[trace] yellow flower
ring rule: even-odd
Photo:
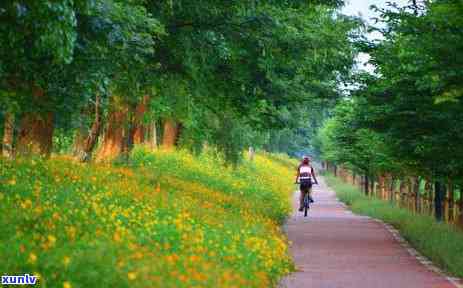
[[[29,199],[27,199],[21,203],[21,207],[24,209],[28,209],[32,207],[32,201]]]
[[[29,257],[28,262],[32,264],[36,262],[37,258],[37,257],[32,251],[29,255]]]
[[[53,247],[56,241],[56,237],[52,235],[48,235],[47,239],[48,237],[49,246],[52,247]]]
[[[120,242],[122,240],[121,235],[117,230],[113,235],[113,240],[116,242]]]
[[[67,233],[67,236],[72,240],[74,240],[76,236],[77,232],[77,229],[73,226],[69,226],[65,228]]]
[[[129,280],[135,280],[137,278],[137,274],[134,272],[128,272],[127,276]]]
[[[72,288],[72,284],[71,286],[70,282],[66,281],[64,282],[63,283],[63,288]]]
[[[63,259],[63,265],[67,267],[70,263],[71,259],[69,256],[65,256]]]
[[[33,272],[33,275],[37,277],[37,280],[39,280],[43,277],[42,276],[39,272]]]

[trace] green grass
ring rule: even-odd
[[[80,164],[64,157],[53,158],[49,160],[33,159],[20,159],[13,161],[0,158],[0,225],[3,230],[0,236],[0,270],[2,274],[16,275],[25,273],[40,275],[40,287],[273,287],[281,277],[294,269],[288,252],[287,240],[279,225],[290,210],[289,196],[292,191],[293,167],[283,166],[284,161],[275,161],[264,155],[257,154],[253,162],[247,161],[235,169],[221,165],[217,159],[207,154],[197,157],[183,151],[174,152],[160,151],[153,153],[138,147],[133,151],[129,167],[104,164]]]
[[[325,176],[328,185],[334,189],[339,199],[351,207],[352,211],[359,214],[365,215],[382,220],[394,226],[411,245],[435,264],[444,270],[457,277],[463,277],[463,232],[454,226],[437,222],[433,217],[422,215],[416,215],[412,212],[395,206],[388,202],[378,199],[373,199],[366,196],[356,187],[346,183],[330,174]]]

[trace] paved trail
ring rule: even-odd
[[[423,265],[395,240],[392,235],[382,224],[365,217],[353,214],[345,208],[343,204],[336,200],[335,193],[326,186],[324,179],[320,179],[320,185],[314,185],[314,196],[315,202],[309,213],[309,217],[304,218],[302,213],[296,211],[287,223],[287,232],[292,245],[291,249],[295,260],[298,271],[282,281],[281,287],[340,288],[451,288],[457,287],[441,276],[430,271]],[[294,198],[294,212],[297,205],[297,194]]]

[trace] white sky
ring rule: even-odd
[[[375,12],[369,9],[370,5],[375,5],[383,8],[387,7],[387,2],[394,2],[402,6],[407,5],[409,0],[346,0],[346,4],[343,8],[341,12],[346,15],[359,16],[365,20],[368,24],[373,25],[375,21],[371,19],[378,16]],[[372,65],[363,66],[369,59],[369,55],[362,53],[358,56],[358,68],[366,70],[372,73],[373,69]],[[373,33],[368,35],[368,38],[372,39],[380,39],[381,35],[378,33]]]

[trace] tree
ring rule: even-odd
[[[339,97],[338,83],[349,76],[355,53],[353,42],[359,22],[335,12],[343,1],[190,1],[133,1],[105,0],[73,2],[66,0],[31,4],[27,1],[0,3],[0,36],[7,41],[0,43],[0,89],[6,109],[2,109],[2,118],[6,127],[11,127],[11,122],[19,123],[19,133],[13,133],[13,143],[21,153],[50,154],[55,126],[65,137],[75,137],[74,144],[75,152],[83,160],[89,160],[94,147],[99,147],[95,158],[102,160],[113,159],[121,153],[127,155],[133,145],[142,141],[147,131],[147,122],[157,122],[165,144],[179,144],[196,150],[205,143],[213,144],[230,160],[235,161],[245,146],[250,145],[255,135],[265,143],[266,135],[276,135],[280,129],[289,129],[288,124],[301,126],[300,118],[311,110],[300,106],[332,102]],[[11,146],[10,130],[6,129],[5,147]],[[305,145],[302,135],[311,135],[306,126],[304,133],[300,133],[301,145]],[[276,149],[287,149],[281,144]]]
[[[463,90],[461,73],[462,65],[462,33],[455,33],[463,28],[463,3],[459,1],[442,1],[431,1],[418,6],[416,2],[406,8],[393,5],[387,9],[379,10],[385,28],[377,29],[384,34],[384,40],[364,45],[365,51],[371,55],[371,62],[376,68],[376,76],[361,77],[360,89],[354,93],[354,109],[353,118],[348,117],[349,121],[332,120],[336,131],[332,135],[334,143],[349,145],[349,152],[327,142],[325,149],[332,150],[331,154],[337,156],[337,160],[353,163],[352,159],[343,159],[348,154],[352,155],[357,167],[370,161],[364,158],[372,152],[367,148],[377,146],[367,142],[359,146],[360,150],[365,152],[357,156],[355,152],[355,135],[363,131],[365,139],[373,140],[378,135],[378,141],[373,141],[383,145],[392,165],[389,169],[429,178],[435,181],[435,190],[436,216],[440,215],[445,184],[449,179],[461,179],[463,169],[463,150],[461,145],[462,137],[463,106],[460,98]],[[350,126],[343,123],[358,123],[355,132]],[[334,118],[345,119],[342,113]]]
[[[0,35],[3,40],[0,44],[0,70],[1,78],[0,89],[8,107],[18,107],[15,112],[21,118],[17,144],[19,153],[50,154],[54,124],[60,124],[70,119],[68,116],[80,111],[79,107],[88,105],[89,100],[99,93],[102,98],[118,89],[124,90],[131,83],[127,76],[135,73],[137,67],[141,70],[142,57],[153,53],[153,41],[156,35],[162,33],[162,29],[143,7],[134,2],[126,3],[122,1],[102,0],[98,1],[63,1],[32,3],[28,1],[10,1],[0,4]],[[126,67],[131,67],[129,73]]]

